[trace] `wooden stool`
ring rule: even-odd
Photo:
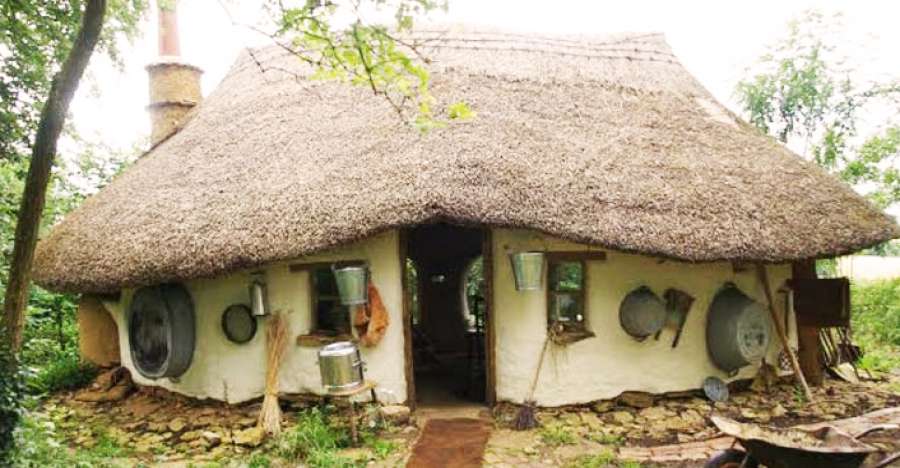
[[[377,383],[373,381],[366,380],[363,385],[355,389],[337,392],[328,393],[327,397],[346,398],[349,404],[349,412],[352,443],[354,447],[358,446],[359,442],[356,417],[355,403],[352,398],[353,397],[367,391],[371,392],[372,401],[377,404],[378,402],[375,390]]]

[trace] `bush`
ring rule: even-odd
[[[28,391],[33,394],[44,394],[56,392],[62,390],[70,390],[83,387],[90,383],[96,376],[98,372],[97,368],[92,365],[81,362],[79,356],[70,353],[63,355],[41,368],[36,368],[26,381]]]
[[[24,395],[24,389],[22,383],[23,377],[16,364],[14,355],[10,351],[4,336],[0,332],[0,378],[0,416],[0,466],[11,466],[12,451],[14,446],[14,433],[20,419],[22,410],[22,399]]]
[[[335,453],[338,449],[349,445],[349,438],[343,433],[330,425],[326,413],[317,407],[298,413],[297,424],[282,435],[278,443],[278,452],[280,456],[293,460],[305,460],[310,467],[324,466],[335,466],[340,460],[335,460]]]
[[[865,354],[861,363],[862,367],[874,370],[887,371],[900,366],[900,278],[896,279],[853,284],[851,295],[852,301],[852,325],[854,333],[854,340],[863,350]]]

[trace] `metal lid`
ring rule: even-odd
[[[729,397],[729,390],[726,383],[718,377],[710,376],[705,379],[703,383],[703,390],[708,399],[715,402],[725,402]]]
[[[318,354],[325,357],[332,356],[344,356],[356,353],[357,352],[357,348],[355,344],[349,341],[344,341],[326,345],[319,350]]]

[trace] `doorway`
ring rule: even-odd
[[[416,226],[405,233],[405,293],[409,311],[411,352],[407,354],[412,363],[411,380],[416,404],[437,407],[483,403],[489,400],[488,368],[489,330],[489,285],[483,270],[486,261],[485,248],[489,241],[486,229],[439,223]]]

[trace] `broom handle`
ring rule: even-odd
[[[539,378],[547,348],[550,340],[548,335],[544,342],[540,356],[538,365],[532,384],[530,388],[530,392],[528,401],[533,401],[536,388]]]
[[[776,315],[774,308],[772,295],[765,266],[761,264],[757,264],[757,271],[758,277],[763,287],[768,304],[768,308],[776,329],[778,335],[784,350],[788,356],[795,374],[795,377],[801,385],[808,401],[812,403],[814,400],[803,373],[798,363],[797,358],[789,344],[783,325]]]

